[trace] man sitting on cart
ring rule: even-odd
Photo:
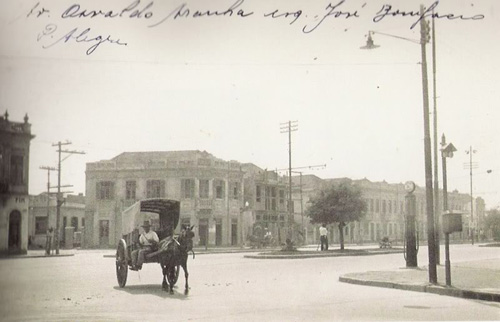
[[[139,240],[140,248],[135,250],[131,252],[132,260],[132,265],[131,270],[140,270],[145,260],[147,254],[149,254],[153,252],[157,246],[159,242],[159,238],[157,234],[151,228],[151,224],[146,220],[142,226],[145,231],[140,235]]]

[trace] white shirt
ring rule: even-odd
[[[154,231],[150,230],[148,233],[144,232],[141,234],[139,240],[140,244],[146,246],[150,245],[152,244],[148,241],[151,240],[151,239],[157,242],[158,244],[159,240],[158,236]]]
[[[327,236],[327,232],[328,232],[326,227],[321,226],[319,229],[320,235],[321,236]]]

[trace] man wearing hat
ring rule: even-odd
[[[132,265],[131,270],[138,270],[142,268],[142,264],[144,263],[146,255],[153,252],[153,247],[159,243],[159,238],[157,234],[151,228],[149,221],[145,221],[141,227],[143,227],[144,231],[139,238],[140,249],[137,249],[132,252]]]

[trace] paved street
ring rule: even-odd
[[[113,251],[77,251],[75,256],[52,258],[0,259],[0,309],[2,321],[185,321],[252,321],[258,319],[265,321],[390,320],[500,320],[500,303],[468,300],[431,294],[346,284],[338,281],[339,276],[351,272],[392,269],[405,266],[402,254],[368,256],[270,260],[243,258],[243,253],[227,254],[198,254],[194,260],[189,259],[191,291],[186,297],[183,293],[184,281],[180,276],[175,295],[170,295],[161,289],[161,272],[158,264],[147,264],[139,273],[130,271],[126,287],[122,289],[118,287],[115,274],[114,259],[102,256]],[[466,245],[452,245],[451,250],[451,263],[499,257],[499,249]],[[426,247],[421,247],[419,254],[419,265],[427,265]]]

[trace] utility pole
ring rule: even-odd
[[[298,121],[288,121],[288,122],[280,124],[280,133],[288,133],[289,143],[288,141],[289,149],[289,194],[288,209],[289,213],[287,222],[288,224],[288,232],[287,237],[293,240],[293,234],[292,229],[294,218],[293,218],[292,195],[292,161],[291,138],[291,133],[298,130]]]
[[[439,185],[438,162],[438,146],[437,123],[437,104],[436,81],[436,46],[435,23],[435,19],[433,14],[432,21],[432,34],[431,41],[432,39],[433,81],[433,124],[434,146],[433,144],[434,152],[434,198],[435,229],[436,257],[436,264],[440,266],[440,219],[439,212],[440,214],[439,199]]]
[[[50,171],[57,171],[57,169],[53,167],[45,166],[40,166],[39,169],[46,170],[47,170],[47,223],[50,224],[50,208],[49,210],[50,204]]]
[[[423,98],[424,132],[424,152],[425,170],[426,192],[427,229],[429,268],[429,282],[433,284],[437,284],[436,251],[435,236],[434,209],[433,192],[431,144],[430,136],[429,115],[428,79],[427,70],[426,47],[429,36],[429,28],[428,23],[425,19],[421,19],[420,26],[421,39],[420,39],[422,62],[421,61],[422,76]],[[420,5],[420,13],[423,15],[424,11],[423,5]]]
[[[478,168],[478,164],[477,163],[473,163],[472,159],[472,155],[478,151],[472,149],[471,145],[468,151],[466,151],[466,154],[469,154],[470,158],[470,162],[465,164],[464,163],[464,168],[468,167],[470,171],[470,186],[471,208],[471,214],[470,218],[471,224],[470,222],[471,228],[470,226],[471,234],[471,242],[473,246],[474,244],[474,232],[475,228],[473,212],[473,205],[474,201],[473,196],[473,167],[474,169]]]
[[[302,177],[303,172],[301,171],[295,171],[293,170],[304,169],[311,169],[309,170],[321,169],[326,168],[326,164],[321,164],[323,165],[317,165],[305,166],[283,169],[276,169],[275,172],[288,170],[290,174],[291,173],[299,173],[300,175],[300,199],[301,211],[302,225],[302,229],[304,229],[305,228],[304,223],[303,202]],[[291,197],[290,200],[292,200]],[[292,190],[291,188],[290,191]]]
[[[57,193],[56,214],[56,229],[55,236],[56,250],[56,254],[59,254],[60,242],[59,240],[60,236],[60,210],[62,203],[63,205],[63,200],[61,192],[61,163],[73,154],[84,154],[86,153],[81,151],[67,150],[62,150],[62,146],[72,144],[68,141],[64,142],[59,141],[51,146],[57,146],[58,148],[56,152],[58,152],[58,169],[57,167],[58,175]],[[65,153],[70,154],[61,161],[61,153]]]

